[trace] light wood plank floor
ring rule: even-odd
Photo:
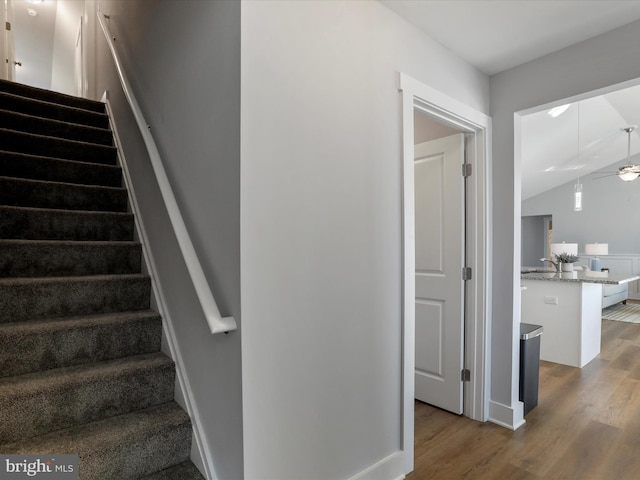
[[[461,479],[484,480],[505,480],[564,479],[579,480],[640,480],[640,325],[603,320],[601,354],[582,369],[541,361],[539,405],[526,416],[526,424],[514,432],[490,423],[482,423],[460,417],[419,402],[415,403],[415,469],[406,480],[452,480]]]

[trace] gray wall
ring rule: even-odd
[[[509,405],[517,400],[517,337],[516,328],[520,313],[519,297],[514,296],[514,286],[519,293],[519,255],[515,256],[514,231],[520,220],[520,206],[519,195],[514,190],[514,113],[526,109],[640,77],[640,51],[637,47],[640,34],[640,22],[636,22],[491,77],[491,113],[493,120],[493,248],[494,255],[493,288],[492,371],[492,399]]]
[[[240,2],[216,2],[159,0],[117,1],[100,0],[99,8],[110,15],[109,22],[128,74],[156,141],[187,226],[222,314],[240,319],[240,184]],[[89,88],[98,97],[108,88],[122,124],[126,156],[130,162],[143,217],[176,330],[176,336],[204,430],[209,442],[218,478],[233,479],[243,478],[242,437],[242,406],[240,332],[213,336],[209,332],[179,253],[153,177],[126,109],[101,30],[95,48],[95,65],[90,64],[90,71],[98,81]],[[89,21],[90,30],[95,33],[95,21]]]
[[[585,243],[609,243],[609,254],[640,254],[640,179],[629,183],[622,181],[615,175],[598,179],[598,174],[581,177],[583,188],[583,210],[579,212],[574,211],[572,202],[575,182],[568,183],[522,202],[522,215],[553,214],[553,242],[579,243],[579,252],[584,252]],[[615,171],[620,163],[602,170],[608,172]],[[632,159],[632,163],[640,162],[640,155]]]
[[[488,78],[377,2],[273,1],[259,0],[242,2],[242,314],[245,470],[246,478],[325,480],[351,478],[369,468],[377,471],[363,478],[401,478],[402,473],[389,457],[402,450],[402,289],[402,97],[398,90],[398,72],[403,72],[485,113],[488,106]]]
[[[545,254],[545,243],[544,239],[545,231],[545,225],[544,216],[526,216],[523,214],[521,226],[521,255],[522,259],[521,266],[538,267],[547,266],[540,263],[540,258],[543,258]]]

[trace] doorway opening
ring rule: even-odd
[[[520,285],[519,273],[522,267],[543,266],[531,253],[527,245],[531,243],[531,222],[537,218],[545,222],[542,232],[547,235],[544,258],[551,258],[550,242],[577,244],[578,268],[591,268],[587,244],[607,244],[607,254],[600,258],[600,266],[616,274],[635,275],[640,273],[640,252],[637,247],[640,237],[640,230],[636,226],[640,220],[640,214],[636,209],[623,207],[637,204],[640,198],[636,184],[638,180],[622,181],[617,169],[623,165],[640,162],[640,134],[635,131],[629,136],[624,126],[640,124],[640,78],[516,112],[514,116],[514,135],[516,139],[514,153],[514,191],[515,195],[514,242],[515,258],[521,260],[514,274],[514,285]],[[640,285],[636,282],[629,282],[628,300],[640,300]],[[583,208],[578,210],[574,208],[575,187],[578,181],[581,185]],[[560,114],[551,114],[553,107],[563,106]],[[516,310],[522,315],[520,304]]]
[[[7,6],[13,19],[10,32],[15,51],[15,76],[12,80],[24,84],[72,95],[86,95],[86,67],[84,63],[88,52],[84,50],[82,25],[85,13],[85,0],[49,0],[36,4],[8,0]]]
[[[469,277],[464,283],[464,326],[466,342],[463,349],[468,381],[464,382],[463,414],[475,420],[484,421],[488,419],[488,391],[487,344],[489,336],[489,258],[490,244],[488,235],[489,227],[488,177],[490,125],[490,117],[404,74],[400,74],[400,87],[403,105],[403,278],[403,374],[402,390],[403,420],[403,462],[406,472],[413,470],[415,373],[416,359],[416,281],[415,164],[415,116],[417,112],[457,132],[464,132],[465,140],[466,163],[471,165],[471,175],[466,180],[466,190],[464,227],[466,232],[465,264]],[[462,175],[462,163],[459,168]]]

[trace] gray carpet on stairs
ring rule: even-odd
[[[175,364],[161,352],[162,318],[150,309],[151,279],[142,272],[142,246],[134,240],[134,218],[130,212],[104,104],[0,80],[0,453],[78,454],[80,480],[122,480],[142,478],[160,480],[199,480],[204,478],[190,460],[192,429],[188,415],[174,402]]]

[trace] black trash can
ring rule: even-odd
[[[538,325],[523,323],[520,324],[520,362],[519,369],[520,373],[519,388],[519,400],[524,402],[524,415],[530,412],[538,403],[539,371],[540,345],[540,337],[543,331],[543,327]]]

